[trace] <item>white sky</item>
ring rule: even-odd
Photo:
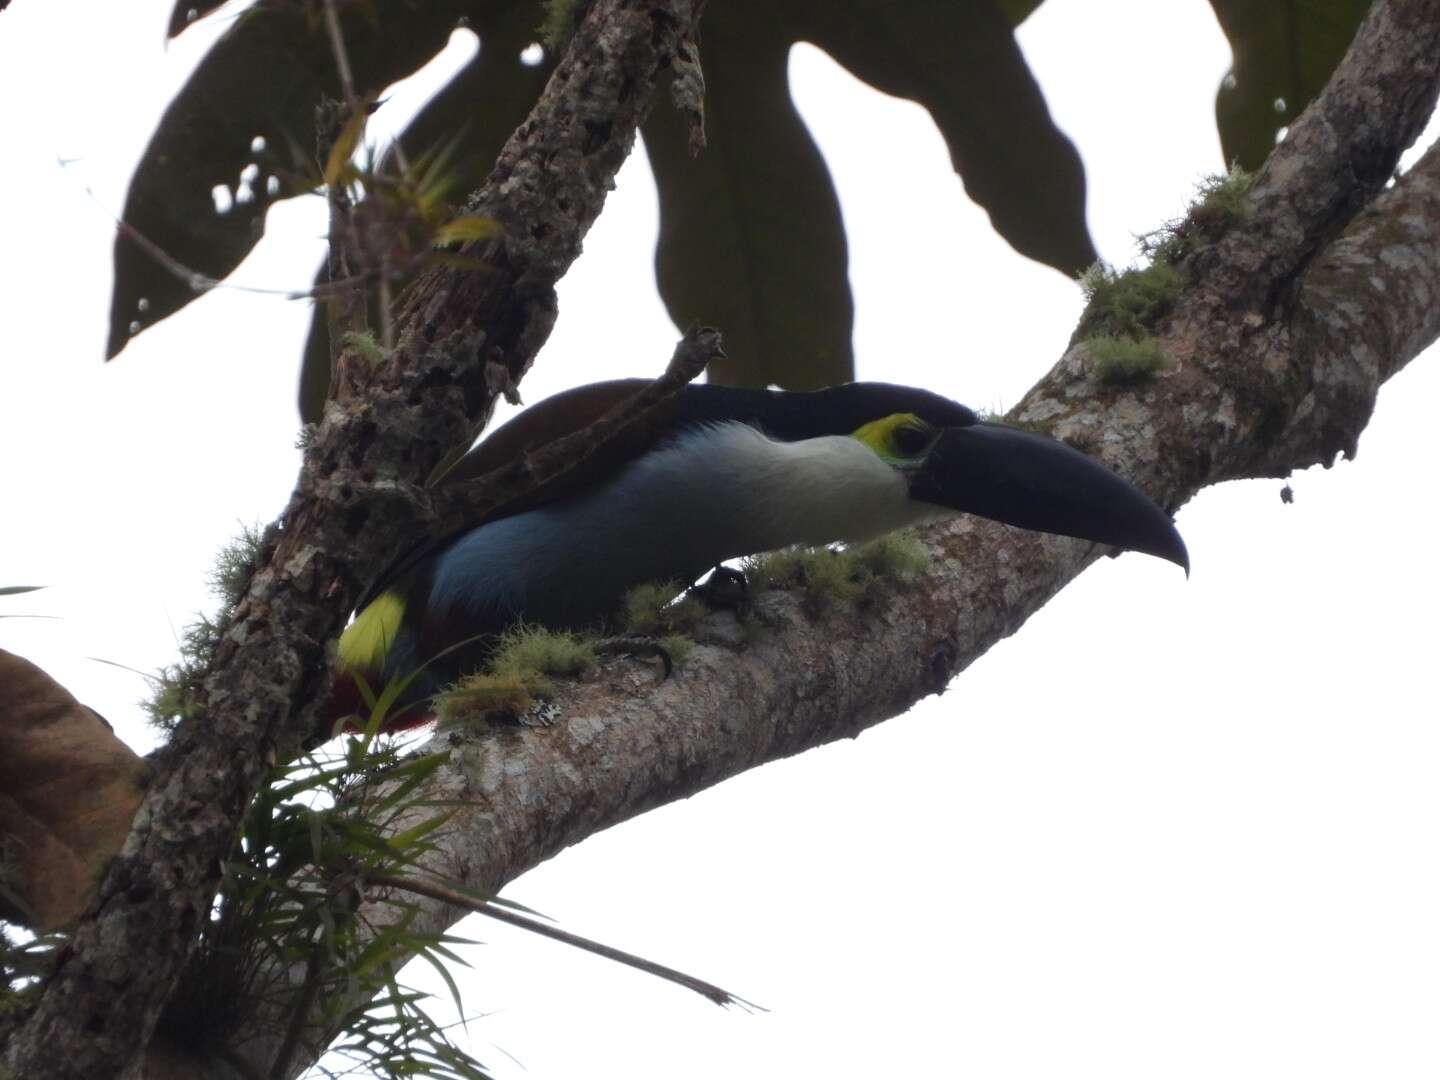
[[[1356,462],[1295,477],[1296,504],[1283,507],[1275,480],[1206,491],[1179,514],[1195,572],[1132,555],[1098,565],[940,697],[856,740],[764,768],[593,839],[518,880],[506,895],[556,916],[569,928],[707,977],[771,1009],[764,1015],[722,1011],[673,987],[486,923],[460,928],[481,939],[464,980],[477,1052],[502,1078],[939,1077],[1433,1077],[1440,1069],[1439,717],[1433,687],[1437,585],[1430,415],[1440,381],[1431,355],[1387,386]],[[306,306],[223,289],[141,337],[112,365],[102,365],[111,235],[129,173],[163,104],[224,24],[223,16],[163,48],[166,2],[15,1],[0,18],[0,237],[0,394],[7,521],[0,538],[0,584],[47,583],[48,591],[0,603],[57,620],[0,619],[0,645],[37,661],[143,750],[153,744],[136,707],[143,681],[92,656],[149,671],[173,658],[176,629],[209,602],[202,583],[214,552],[240,523],[272,519],[296,475],[294,381]],[[967,200],[923,111],[872,93],[809,46],[792,54],[795,94],[835,173],[849,227],[860,376],[919,383],[982,407],[1008,407],[1058,356],[1081,306],[1077,289],[1060,275],[1014,256]],[[1020,35],[1058,121],[1085,155],[1095,239],[1107,259],[1127,261],[1133,235],[1177,214],[1196,178],[1221,166],[1211,105],[1229,54],[1204,2],[1048,0]],[[659,371],[676,338],[652,289],[653,184],[637,154],[561,292],[561,323],[523,389],[528,401],[575,381]],[[267,239],[236,276],[250,285],[303,287],[320,256],[323,209],[311,198],[272,211]],[[399,91],[376,120],[397,127],[424,93]]]

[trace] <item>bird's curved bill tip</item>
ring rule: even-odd
[[[983,423],[945,430],[911,483],[913,497],[1023,528],[1084,539],[1149,554],[1178,564],[1189,577],[1190,563],[1186,547],[1170,516],[1135,486],[1095,460],[1055,439],[999,424]]]

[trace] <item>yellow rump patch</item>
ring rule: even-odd
[[[382,669],[388,649],[397,636],[404,613],[404,599],[396,592],[388,591],[381,594],[366,607],[343,633],[338,644],[339,665],[342,669],[378,672]]]

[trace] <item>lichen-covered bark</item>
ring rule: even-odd
[[[493,397],[523,375],[553,322],[555,282],[579,251],[583,235],[600,211],[655,92],[694,30],[704,0],[596,0],[533,114],[508,145],[475,207],[501,220],[506,234],[477,253],[490,264],[482,273],[439,272],[423,283],[397,317],[399,346],[383,365],[348,355],[267,559],[227,625],[204,686],[202,715],[183,724],[156,763],[155,777],[132,831],[33,1014],[6,1042],[4,1062],[14,1076],[89,1079],[132,1074],[210,906],[243,812],[271,761],[298,746],[325,691],[326,653],[365,581],[384,567],[395,535],[414,534],[428,513],[421,484],[441,460],[488,416]]]

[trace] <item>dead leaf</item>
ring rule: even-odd
[[[42,932],[69,924],[87,908],[110,859],[120,850],[142,798],[148,769],[144,761],[115,736],[108,723],[29,661],[0,649],[0,878],[0,915]]]

